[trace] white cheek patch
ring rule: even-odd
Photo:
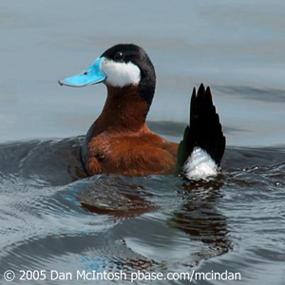
[[[215,176],[218,174],[218,167],[215,162],[207,152],[202,149],[198,147],[194,147],[193,151],[186,161],[183,167],[184,174],[187,179],[192,180],[204,180],[208,178],[208,177]]]
[[[126,63],[122,62],[116,62],[111,60],[105,59],[102,64],[102,67],[101,67],[103,71],[106,75],[106,83],[112,86],[117,87],[122,87],[130,85],[138,85],[140,81],[141,77],[141,73],[139,67],[134,64],[130,62]]]

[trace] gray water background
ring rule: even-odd
[[[128,42],[139,44],[149,53],[157,72],[157,93],[148,119],[154,121],[174,121],[186,124],[188,120],[189,98],[193,87],[203,82],[212,87],[215,101],[223,123],[229,130],[227,136],[229,145],[258,146],[284,144],[285,98],[285,54],[284,13],[285,5],[284,1],[244,1],[222,0],[216,1],[89,1],[54,1],[34,0],[24,1],[16,0],[12,1],[2,0],[0,4],[0,116],[1,120],[0,133],[0,141],[5,141],[34,138],[67,137],[84,133],[102,110],[106,91],[103,85],[81,89],[61,88],[57,83],[58,79],[81,71],[106,49],[114,44]]]

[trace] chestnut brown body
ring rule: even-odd
[[[139,96],[139,91],[137,86],[130,86],[122,88],[117,88],[108,86],[108,96],[105,105],[101,114],[91,127],[86,137],[85,166],[89,175],[93,175],[101,173],[114,174],[118,174],[134,176],[154,174],[167,174],[174,173],[176,169],[176,165],[178,144],[166,141],[165,139],[154,133],[148,128],[145,121],[150,106],[144,99]]]

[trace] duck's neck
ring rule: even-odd
[[[140,96],[139,92],[139,88],[135,86],[131,86],[120,88],[112,87],[108,86],[108,95],[102,113],[94,123],[92,127],[92,136],[94,136],[105,131],[118,132],[136,132],[145,127],[145,122],[146,118],[150,105]]]

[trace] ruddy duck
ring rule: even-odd
[[[154,67],[149,57],[141,47],[133,44],[118,44],[105,51],[84,73],[58,81],[62,85],[81,87],[101,83],[105,84],[107,88],[107,98],[102,113],[91,126],[86,137],[86,143],[82,150],[82,157],[85,168],[89,175],[93,175],[103,173],[136,176],[155,174],[169,174],[179,172],[189,179],[197,180],[216,175],[225,149],[225,141],[218,115],[213,104],[210,88],[204,88],[202,83],[197,92],[194,87],[191,100],[190,123],[185,129],[183,141],[179,144],[170,142],[150,130],[147,125],[146,120],[155,92],[156,78]]]

